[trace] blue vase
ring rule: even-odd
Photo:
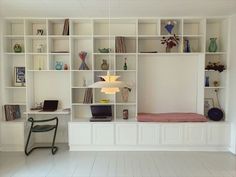
[[[205,87],[209,87],[210,86],[209,83],[209,76],[206,76],[205,79]]]
[[[171,34],[174,27],[174,25],[172,24],[169,24],[165,25],[165,28],[169,34]]]
[[[210,38],[210,43],[208,49],[209,52],[217,52],[217,43],[216,42],[217,38]]]
[[[190,43],[188,39],[185,39],[185,45],[184,52],[186,53],[190,53],[191,52]]]
[[[63,62],[56,61],[55,69],[58,70],[62,70],[63,66]]]

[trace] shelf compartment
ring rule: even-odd
[[[123,37],[124,39],[124,43],[126,50],[125,54],[126,53],[136,53],[136,38],[134,37]],[[119,38],[117,37],[121,37],[123,36],[118,36],[114,39],[116,40]],[[118,48],[117,44],[115,47]],[[117,52],[115,53],[120,53],[118,52]]]
[[[127,121],[135,120],[137,116],[136,107],[136,105],[116,105],[116,121],[122,120]],[[128,109],[128,120],[124,120],[123,117],[123,111],[124,109]]]
[[[220,72],[222,73],[216,72],[205,72],[205,77],[209,77],[209,83],[210,87],[215,87],[214,85],[214,81],[216,81],[220,84],[216,87],[224,87],[226,84],[226,72]]]
[[[72,41],[72,45],[71,45],[73,57],[72,55],[72,69],[74,70],[78,70],[82,62],[82,61],[79,56],[79,54],[82,50],[83,51],[87,52],[87,55],[85,61],[91,71],[92,67],[92,51],[93,53],[92,45],[93,43],[92,38],[74,38]]]
[[[25,118],[24,112],[26,111],[26,104],[21,104],[23,103],[18,104],[12,103],[5,103],[8,105],[19,105],[20,109],[20,111],[21,117],[17,119],[9,121],[12,123],[13,122],[25,122],[26,118],[25,120],[26,116]],[[3,114],[4,116],[4,120],[6,120],[5,113]]]
[[[94,53],[100,53],[98,49],[101,48],[101,49],[104,48],[109,48],[111,49],[110,53],[114,53],[115,47],[115,39],[113,38],[105,37],[103,38],[94,38]]]
[[[72,73],[72,87],[86,87],[92,84],[93,82],[92,83],[93,79],[93,74],[91,70],[83,70],[86,72],[81,71],[77,71]]]
[[[165,29],[166,24],[170,21],[173,23],[174,22],[176,22],[176,24],[174,24],[174,27],[172,31],[172,34],[181,35],[182,35],[182,20],[180,19],[161,19],[161,35],[169,35],[168,31]]]
[[[212,18],[214,19],[207,19],[206,30],[206,50],[208,53],[208,49],[210,42],[210,38],[217,38],[216,42],[218,47],[217,52],[226,52],[227,50],[228,42],[228,20],[224,18],[218,19]]]
[[[110,26],[109,24],[109,20],[105,19],[96,19],[95,21],[94,19],[94,23],[93,27],[94,25],[93,34],[96,35],[109,35],[109,30]]]
[[[136,72],[128,72],[118,71],[117,70],[116,75],[120,76],[120,80],[121,80],[127,84],[131,89],[131,91],[127,94],[129,94],[128,99],[128,101],[126,102],[123,101],[122,96],[123,88],[120,88],[120,93],[119,91],[116,95],[116,103],[126,104],[127,103],[135,103],[136,101]]]
[[[225,107],[226,105],[226,101],[225,103],[226,99],[225,98],[226,94],[226,90],[224,89],[218,89],[219,101],[220,105],[220,106],[219,106],[217,99],[216,92],[215,94],[215,89],[205,89],[204,98],[206,99],[208,98],[213,99],[214,107],[221,107],[223,110],[224,111],[226,107]],[[226,114],[225,117],[227,117]]]
[[[22,19],[9,19],[5,20],[5,25],[4,34],[7,35],[24,35],[24,20]]]
[[[32,35],[45,36],[47,35],[46,20],[47,19],[31,19],[33,20],[29,19],[31,20],[26,20],[26,35]],[[38,30],[43,30],[41,34],[41,31],[39,32]]]
[[[123,20],[117,19],[112,19],[110,22],[110,34],[113,35],[136,35],[136,20],[132,19],[121,19]]]
[[[154,54],[156,54],[152,52],[162,53],[166,53],[166,49],[165,45],[162,45],[161,42],[162,37],[149,38],[143,37],[145,38],[139,38],[138,44],[139,42],[138,51],[138,52],[143,54],[147,53]],[[180,40],[178,46],[174,47],[171,49],[171,53],[182,53],[182,38],[180,37],[179,36]]]
[[[209,62],[214,63],[219,63],[224,65],[227,70],[227,55],[221,54],[219,55],[206,55],[205,60],[205,67],[207,66]]]
[[[30,70],[46,70],[47,68],[47,56],[42,54],[39,54],[35,55],[27,55],[26,59],[27,63],[27,69]]]
[[[160,33],[159,29],[160,27],[159,20],[157,19],[139,19],[138,22],[138,35],[159,35]]]
[[[204,33],[204,29],[205,25],[204,24],[204,20],[202,19],[184,19],[183,22],[183,35],[203,35]]]
[[[108,65],[109,65],[109,70],[114,70],[115,66],[114,59],[114,55],[95,55],[94,58],[94,65],[93,69],[96,70],[102,70],[101,65],[103,62],[103,60],[106,60]],[[104,70],[102,71],[106,71],[108,70]]]
[[[65,19],[51,19],[49,20],[48,21],[48,35],[63,35],[63,33],[64,23]]]
[[[24,55],[9,55],[9,57],[8,55],[6,59],[5,57],[4,64],[4,72],[5,82],[5,86],[10,87],[15,85],[14,82],[14,73],[15,67],[25,67],[25,59]]]
[[[78,105],[73,105],[72,108],[72,119],[75,120],[82,120],[80,121],[84,120],[85,122],[85,120],[89,121],[89,120],[92,116],[91,112],[90,105],[84,105],[76,106]]]
[[[4,92],[5,98],[5,102],[9,104],[25,104],[26,102],[26,90],[24,89],[6,89],[4,90],[5,94]]]
[[[120,70],[121,72],[121,70],[127,71],[131,70],[135,71],[136,69],[136,55],[128,55],[122,54],[124,55],[117,55],[115,60],[116,62],[116,70]],[[127,68],[129,69],[125,70],[124,70],[123,65],[124,67],[125,58],[127,59],[126,62],[127,64]]]
[[[76,103],[83,104],[84,102],[84,98],[86,90],[86,88],[73,88],[72,91],[72,104],[78,104]],[[89,103],[84,103],[87,104]],[[93,98],[93,95],[92,96]]]
[[[4,52],[11,53],[15,53],[14,50],[14,46],[15,44],[19,44],[21,46],[22,50],[23,51],[20,53],[24,53],[25,52],[24,39],[23,37],[18,37],[14,38],[6,38],[5,41]]]
[[[86,19],[75,19],[71,20],[71,35],[92,35],[93,31],[92,29],[93,25],[92,24],[92,20]]]
[[[102,93],[100,88],[95,88],[94,91],[94,103],[97,104],[103,104],[103,103],[99,102],[104,99],[108,99],[110,101],[107,103],[105,103],[106,105],[109,104],[114,104],[115,102],[115,97],[114,95]]]
[[[69,55],[50,55],[49,58],[49,70],[57,70],[56,67],[57,62],[60,62],[62,65],[62,69],[63,71],[66,64],[68,66],[68,70],[70,70],[70,59]]]
[[[47,40],[42,38],[31,38],[29,39],[30,38],[26,39],[26,52],[29,53],[47,53]]]
[[[186,41],[184,40],[188,40],[189,42],[191,52],[189,53],[200,53],[204,52],[204,46],[203,48],[204,44],[203,37],[187,36],[186,35],[183,39],[183,53],[185,48],[186,43],[185,45]]]
[[[67,38],[51,38],[50,37],[48,46],[49,50],[47,50],[51,53],[69,53],[69,39]]]

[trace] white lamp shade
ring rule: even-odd
[[[106,76],[98,76],[104,79],[106,81],[100,81],[96,82],[89,86],[91,88],[101,88],[101,92],[105,93],[106,94],[115,94],[115,93],[120,91],[120,89],[118,88],[129,87],[124,82],[120,81],[115,81],[121,76],[112,75],[111,76],[109,72],[108,72]]]

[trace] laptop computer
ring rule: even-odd
[[[112,121],[112,110],[111,105],[93,105],[89,108],[91,108],[92,118],[89,120],[92,122],[105,122]]]
[[[58,100],[44,100],[43,109],[40,111],[52,112],[57,110],[58,106]]]

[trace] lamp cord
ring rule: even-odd
[[[221,106],[219,99],[219,94],[218,93],[219,89],[215,89],[216,97],[217,102],[220,109],[222,109]]]

